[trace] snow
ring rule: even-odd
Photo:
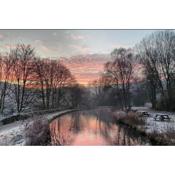
[[[0,145],[23,145],[25,144],[24,133],[24,124],[21,123],[23,122],[16,122],[14,123],[2,126],[0,129]]]
[[[151,109],[147,107],[135,107],[132,109],[137,109],[139,111],[145,111],[149,113],[150,115],[150,117],[146,117],[145,120],[146,118],[146,132],[151,133],[151,132],[164,133],[170,130],[172,131],[174,130],[175,132],[175,112],[160,111],[156,111]],[[170,121],[156,121],[155,122],[154,117],[157,114],[168,114],[170,118]]]
[[[36,119],[36,117],[34,118],[30,118],[24,121],[19,121],[9,124],[1,126],[0,127],[0,145],[25,145],[25,128],[26,124],[28,124],[34,121],[34,119]],[[48,114],[46,114],[41,116],[37,116],[38,119],[48,119],[46,120],[50,121],[57,117],[66,113],[74,111],[75,110],[64,110],[66,111],[61,111]]]

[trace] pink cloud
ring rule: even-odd
[[[97,57],[96,59],[93,57],[75,57],[77,58],[73,58],[70,60],[62,60],[64,65],[68,68],[75,77],[79,83],[84,85],[88,85],[88,83],[93,81],[99,78],[104,69],[104,65],[107,61],[105,57]]]
[[[5,49],[12,49],[16,48],[16,45],[14,44],[5,44],[4,48],[5,46]]]

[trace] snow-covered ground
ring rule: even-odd
[[[23,122],[16,122],[11,124],[5,125],[0,127],[0,145],[23,145],[25,144],[24,133],[24,124],[21,123]]]
[[[25,145],[25,128],[26,124],[33,122],[33,118],[32,120],[31,118],[24,121],[19,121],[9,124],[1,126],[0,127],[0,145]],[[48,114],[42,115],[43,116],[39,116],[36,118],[40,118],[47,119],[49,121],[60,115],[62,115],[68,112],[74,111],[72,110],[64,110],[66,111],[61,111]]]
[[[150,115],[150,117],[145,117],[146,123],[146,131],[149,132],[154,132],[163,133],[171,130],[172,131],[174,130],[175,132],[175,112],[160,111],[156,111],[151,109],[147,107],[133,107],[133,109],[137,109],[139,111],[147,111]],[[168,114],[170,118],[170,121],[156,121],[155,122],[154,117],[157,114]]]

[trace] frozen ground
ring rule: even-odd
[[[0,127],[0,145],[24,145],[25,143],[24,134],[24,130],[25,126],[24,123],[20,122],[16,122],[11,124],[5,125]]]
[[[146,118],[146,131],[149,132],[154,132],[163,133],[169,131],[175,131],[175,112],[159,111],[157,111],[150,109],[146,107],[136,107],[132,109],[137,109],[139,111],[147,111],[150,115],[150,117],[146,117],[145,120]],[[155,122],[154,117],[157,114],[168,114],[171,119],[170,121],[156,121]]]
[[[34,120],[32,119],[28,119],[24,121],[19,121],[9,124],[1,126],[0,127],[0,145],[25,145],[25,128],[26,124],[28,124]],[[42,115],[43,116],[38,116],[39,119],[39,117],[45,119],[46,119],[50,121],[51,120],[57,116],[61,115],[68,112],[70,112],[73,110],[64,110],[66,111],[61,111],[48,114]]]

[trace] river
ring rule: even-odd
[[[70,113],[57,118],[50,123],[51,145],[107,145],[147,145],[148,143],[138,136],[136,136],[128,129],[123,127],[116,123],[116,122],[112,114],[112,109],[110,108],[99,108],[101,109],[83,111],[79,111]]]

